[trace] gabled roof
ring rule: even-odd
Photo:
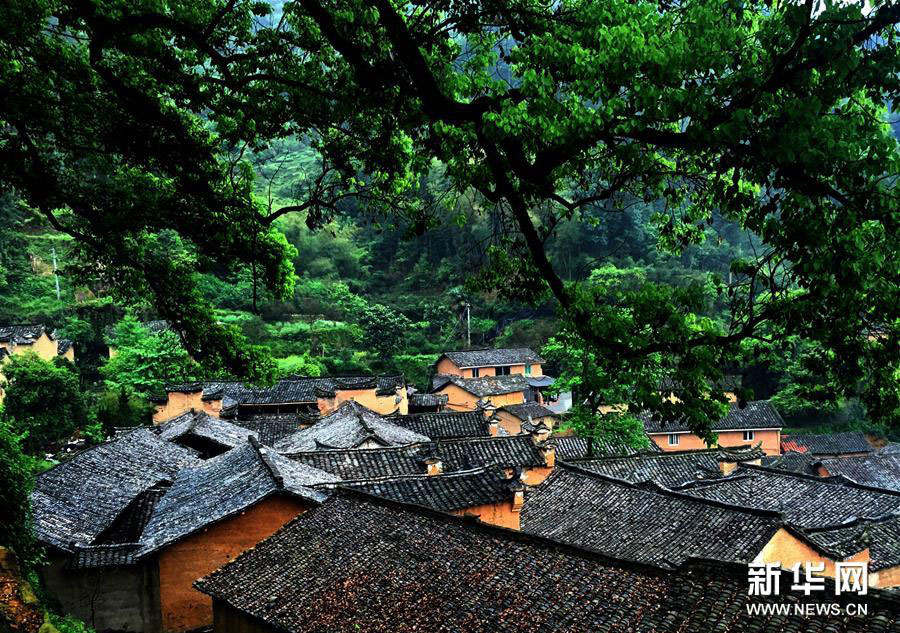
[[[402,416],[393,416],[388,418],[394,423],[410,429],[415,432],[436,440],[441,439],[475,437],[486,437],[490,435],[488,423],[483,413],[479,411],[469,412],[443,411],[442,412],[413,414]]]
[[[591,447],[587,438],[575,436],[557,436],[553,439],[557,446],[556,453],[558,459],[571,460],[592,457],[619,456],[632,455],[638,453],[657,453],[662,450],[647,436],[647,446],[642,449],[637,449],[618,441],[602,438],[594,438]]]
[[[737,403],[730,405],[729,414],[712,424],[712,431],[774,429],[781,429],[784,425],[783,420],[771,403],[767,401],[749,401],[743,408]],[[688,426],[681,421],[662,421],[653,419],[649,414],[645,413],[639,416],[644,422],[646,432],[652,434],[682,432],[690,430]]]
[[[782,452],[792,451],[802,453],[808,453],[818,455],[837,455],[847,453],[864,453],[873,452],[874,448],[868,441],[864,433],[856,431],[817,435],[811,434],[799,434],[783,435],[781,439],[781,448]]]
[[[233,424],[244,428],[255,433],[261,443],[270,446],[282,439],[301,429],[301,425],[307,425],[319,420],[318,415],[314,418],[303,416],[297,413],[263,413],[223,417]]]
[[[408,396],[409,403],[409,407],[417,407],[421,408],[428,407],[436,407],[445,406],[448,401],[448,394],[418,393],[413,393]]]
[[[415,432],[406,427],[393,423],[393,418],[384,417],[368,408],[354,401],[345,401],[337,409],[308,428],[297,431],[275,443],[275,448],[282,452],[296,452],[312,450],[347,449],[355,449],[368,442],[373,442],[383,446],[397,446],[430,441],[429,437]]]
[[[535,402],[522,403],[524,404],[507,405],[500,407],[497,411],[504,411],[524,422],[530,419],[536,420],[545,417],[559,417],[556,413],[542,405]]]
[[[281,380],[271,387],[254,387],[239,381],[216,381],[176,384],[166,386],[166,391],[192,393],[203,391],[203,400],[223,400],[232,405],[259,405],[316,403],[318,398],[334,398],[337,391],[364,389],[374,389],[378,395],[393,395],[406,384],[402,375],[390,376],[358,376],[314,378],[306,377],[293,377]]]
[[[72,544],[92,544],[141,493],[162,481],[173,481],[180,469],[201,462],[194,451],[166,441],[149,429],[138,429],[130,433],[119,435],[107,442],[86,450],[38,476],[31,496],[36,534],[39,540],[63,549],[69,549]]]
[[[801,453],[794,451],[788,451],[780,455],[776,455],[763,457],[761,461],[762,465],[772,469],[798,473],[813,474],[818,474],[815,465],[822,457],[807,453]]]
[[[446,357],[459,368],[467,368],[497,366],[505,366],[525,364],[541,364],[545,362],[539,355],[529,348],[503,348],[499,349],[489,349],[458,351],[451,351],[443,353],[439,359]]]
[[[194,584],[219,602],[266,624],[268,630],[296,633],[365,631],[369,633],[444,633],[466,631],[509,633],[604,633],[665,631],[751,633],[873,632],[890,629],[899,618],[897,599],[877,590],[869,590],[867,617],[823,616],[809,619],[791,614],[747,616],[745,605],[750,602],[780,602],[784,597],[748,598],[746,566],[694,561],[676,572],[666,572],[644,565],[628,563],[548,540],[386,500],[343,493],[298,518],[238,558]],[[799,593],[791,594],[791,601],[814,603],[859,600],[854,594],[835,597],[831,587],[808,598]],[[791,585],[787,574],[780,579],[782,587]]]
[[[782,511],[790,524],[803,528],[810,528],[835,525],[860,518],[877,518],[896,512],[900,507],[900,493],[873,488],[854,483],[842,477],[821,478],[816,476],[778,471],[762,467],[742,464],[730,476],[689,484],[679,489],[689,494],[736,505]]]
[[[876,453],[867,456],[863,456],[823,459],[820,462],[830,475],[841,475],[861,484],[900,492],[900,454],[882,453]]]
[[[499,468],[488,467],[454,473],[437,475],[422,475],[404,476],[372,481],[342,484],[345,486],[392,500],[426,506],[437,510],[446,511],[458,510],[486,504],[498,503],[512,499],[511,482]]]
[[[401,475],[421,474],[425,472],[424,459],[438,456],[441,460],[444,473],[467,470],[484,466],[540,467],[545,465],[544,457],[530,436],[506,436],[447,440],[380,449],[356,449],[333,451],[310,451],[287,454],[290,458],[334,474],[346,480],[363,480]]]
[[[572,464],[582,469],[636,483],[647,481],[651,481],[667,487],[678,486],[695,481],[722,477],[718,458],[723,457],[721,449],[708,449],[693,451],[640,453],[631,456],[617,457],[605,457],[571,460]],[[743,462],[762,458],[761,451],[750,449],[742,451]]]
[[[869,570],[876,571],[900,565],[900,516],[895,515],[881,520],[865,521],[854,521],[844,525],[804,531],[804,536],[820,547],[832,551],[844,558],[854,555],[868,547],[870,551]]]
[[[689,558],[698,557],[741,562],[752,562],[781,526],[781,516],[775,512],[747,509],[704,500],[656,487],[642,487],[563,464],[542,482],[526,491],[525,503],[521,513],[521,530],[556,539],[612,556],[667,567],[677,566]]]
[[[254,432],[243,427],[212,416],[204,412],[187,412],[160,425],[156,429],[160,436],[168,441],[177,442],[185,437],[192,436],[209,440],[229,449],[246,443],[248,436],[257,436]]]
[[[46,327],[42,324],[20,324],[12,325],[0,326],[0,342],[9,343],[13,343],[19,345],[28,345],[32,344],[46,331]]]
[[[490,376],[475,378],[464,378],[453,375],[441,375],[435,377],[435,384],[432,391],[438,392],[449,384],[453,384],[474,395],[480,397],[526,391],[530,388],[527,381],[522,375]]]
[[[243,511],[272,494],[289,494],[312,503],[324,502],[327,495],[311,486],[338,482],[337,477],[280,456],[271,449],[252,440],[200,465],[182,470],[171,487],[157,505],[140,539],[142,556],[183,538],[202,528]]]

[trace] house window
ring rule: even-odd
[[[532,365],[525,365],[525,374],[526,376],[530,376],[532,373]]]
[[[668,437],[668,442],[670,446],[675,446],[679,445],[680,440],[680,436],[677,434],[669,434]]]
[[[753,441],[754,439],[754,431],[743,431],[743,440],[746,441]]]
[[[475,378],[479,377],[479,368],[474,368],[470,371],[472,371],[472,377]]]
[[[506,375],[510,375],[510,369],[512,369],[508,366],[504,366],[500,367],[496,367],[495,370],[495,375],[500,376]]]

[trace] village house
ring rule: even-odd
[[[778,455],[781,451],[781,430],[784,425],[783,420],[769,401],[750,401],[743,407],[736,403],[731,404],[727,415],[712,424],[712,429],[718,436],[718,445],[723,446],[732,446],[761,443],[763,451],[768,455]],[[646,432],[655,443],[664,451],[694,450],[707,448],[705,442],[698,436],[693,434],[684,422],[680,421],[661,420],[648,414],[642,415]]]
[[[865,456],[871,453],[876,449],[863,432],[855,431],[827,434],[786,434],[781,436],[781,449],[782,453],[793,452],[820,457]]]
[[[443,440],[379,449],[318,450],[284,454],[289,458],[335,475],[344,480],[364,481],[393,476],[449,473],[465,471],[480,467],[495,466],[511,469],[521,469],[523,482],[529,484],[539,483],[551,472],[555,464],[555,447],[548,433],[538,432],[532,435],[467,438]]]
[[[281,380],[271,387],[251,387],[239,381],[201,382],[167,386],[166,395],[154,399],[155,408],[153,423],[163,422],[191,410],[203,411],[215,416],[243,418],[260,414],[272,415],[297,414],[299,418],[313,418],[331,413],[343,402],[353,400],[381,414],[408,413],[408,401],[405,380],[401,375],[389,376],[361,376],[310,378],[297,377]]]
[[[787,524],[805,533],[811,530],[830,531],[857,521],[872,522],[896,515],[900,506],[900,492],[858,484],[840,476],[823,478],[818,476],[787,472],[741,463],[729,476],[696,481],[676,487],[681,492],[729,504],[762,509],[777,510],[783,513]],[[899,586],[900,576],[898,553],[893,541],[877,547],[869,540],[871,546],[866,555],[871,567],[882,570],[882,576],[869,580],[884,588]],[[787,553],[766,553],[769,558],[782,560],[783,564],[805,561],[802,554],[792,559]],[[867,539],[859,538],[856,543],[865,543]],[[818,542],[825,544],[824,535]]]
[[[562,463],[542,484],[527,489],[521,515],[521,529],[526,532],[555,539],[622,559],[648,563],[661,567],[677,567],[690,558],[703,558],[747,563],[756,560],[774,538],[782,538],[782,516],[777,511],[748,508],[705,500],[657,486],[634,484]],[[809,543],[795,539],[804,553],[810,548]]]
[[[642,452],[627,456],[603,456],[587,458],[562,458],[567,462],[584,470],[634,483],[651,482],[670,488],[676,487],[696,481],[717,478],[730,474],[741,463],[759,465],[764,454],[759,446],[753,447],[748,446],[743,448],[725,449],[708,449],[692,451],[666,452]]]
[[[645,435],[643,445],[636,447],[614,437],[600,437],[588,438],[575,435],[571,429],[563,433],[554,434],[554,441],[557,447],[557,457],[562,460],[570,460],[593,457],[612,456],[624,456],[650,452],[660,452],[659,447]]]
[[[303,515],[254,548],[195,584],[213,599],[215,633],[296,633],[361,630],[370,633],[401,633],[451,631],[516,631],[524,633],[614,633],[622,631],[669,631],[758,633],[830,631],[834,633],[883,631],[900,622],[898,602],[879,591],[870,589],[868,614],[851,618],[827,615],[812,620],[796,614],[746,616],[748,602],[779,602],[783,597],[748,597],[746,565],[692,560],[669,572],[651,565],[628,562],[549,539],[495,527],[416,506],[345,491]],[[833,585],[807,598],[801,593],[791,595],[797,603],[842,604],[859,599],[852,594],[835,595]],[[778,579],[782,586],[790,586],[790,573]]]
[[[42,498],[58,482],[39,479],[35,494],[35,518],[42,541],[57,545],[43,576],[48,590],[63,608],[99,630],[121,630],[147,633],[191,631],[212,624],[210,599],[194,590],[191,583],[278,530],[283,524],[326,498],[328,494],[313,487],[337,482],[337,477],[286,459],[252,439],[223,454],[208,460],[180,463],[163,474],[144,462],[147,456],[188,455],[189,450],[162,439],[152,431],[140,429],[97,448],[107,448],[84,460],[92,451],[77,455],[65,465],[72,484],[90,493],[82,496],[57,490],[65,504],[51,504]],[[97,524],[90,533],[72,534],[71,523]],[[112,506],[122,509],[96,518],[94,508]],[[127,472],[117,462],[119,458],[133,469],[143,465],[145,471]]]
[[[518,375],[538,377],[543,375],[542,366],[545,361],[536,353],[532,350],[527,348],[507,348],[505,349],[489,349],[445,352],[438,359],[435,365],[435,374],[440,375],[453,375],[465,378],[475,378],[489,376]]]
[[[559,419],[558,415],[546,407],[536,402],[529,402],[522,404],[501,406],[493,412],[492,419],[505,431],[511,435],[516,435],[529,432],[538,426],[542,424],[552,431],[556,426]]]
[[[310,427],[297,431],[275,443],[274,447],[279,451],[285,453],[315,450],[351,449],[366,449],[405,445],[430,441],[430,438],[394,423],[395,418],[385,417],[354,401],[345,401],[339,405],[337,409],[322,418]]]
[[[416,393],[408,394],[408,410],[409,414],[429,413],[437,413],[441,412],[446,408],[448,401],[448,396],[445,394],[421,393]]]
[[[393,416],[389,419],[394,423],[435,440],[496,436],[501,434],[499,425],[494,420],[487,418],[481,411],[467,412],[444,411],[435,413],[422,413],[403,416]]]
[[[815,462],[816,474],[823,477],[841,476],[860,484],[878,488],[900,491],[900,454],[877,452],[869,455],[822,459]]]
[[[3,364],[9,361],[12,356],[24,354],[30,352],[45,360],[51,360],[58,356],[62,357],[74,363],[75,357],[75,350],[74,343],[68,339],[60,338],[55,331],[50,331],[42,324],[32,324],[28,325],[12,325],[0,326],[0,403],[5,394],[3,387],[5,381],[2,371]]]
[[[452,514],[475,517],[487,523],[513,529],[519,529],[519,517],[524,499],[525,486],[520,479],[518,470],[495,467],[482,467],[472,470],[444,474],[399,476],[361,482],[343,482],[341,486],[355,489],[373,495],[407,503],[421,505]]]
[[[542,402],[540,392],[533,392],[525,378],[520,375],[492,376],[477,378],[462,378],[452,375],[434,377],[433,392],[448,396],[447,408],[454,411],[485,411],[489,413],[502,406],[522,404],[532,401]]]

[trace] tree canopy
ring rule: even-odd
[[[869,3],[593,0],[396,3],[389,0],[289,0],[277,6],[254,0],[98,2],[94,0],[13,0],[0,8],[0,183],[14,190],[59,230],[74,235],[84,263],[80,272],[133,300],[152,302],[160,316],[170,320],[195,358],[250,377],[270,370],[234,330],[216,323],[196,286],[196,273],[214,262],[249,274],[277,297],[291,291],[293,250],[274,225],[285,214],[303,213],[309,227],[321,226],[351,203],[375,216],[404,222],[411,232],[425,232],[462,196],[473,196],[494,227],[491,261],[473,280],[473,287],[528,301],[552,296],[578,340],[608,366],[635,366],[647,358],[660,371],[633,373],[632,406],[660,410],[659,397],[649,395],[662,379],[678,383],[688,404],[666,414],[682,415],[703,435],[722,396],[709,387],[752,341],[775,347],[792,335],[811,342],[835,390],[860,395],[874,419],[896,424],[900,407],[898,388],[898,150],[887,120],[900,88],[899,6],[882,0]],[[566,281],[544,248],[562,221],[603,224],[637,204],[652,204],[661,248],[676,252],[703,239],[714,214],[734,222],[755,237],[755,256],[730,263],[730,274],[677,290],[646,281],[610,294],[595,291],[596,278]],[[248,157],[285,138],[303,138],[316,153],[315,168],[294,183],[292,203],[280,206],[255,195]],[[437,190],[421,195],[424,182],[438,183]],[[728,315],[724,321],[708,317],[718,307]]]

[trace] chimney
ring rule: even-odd
[[[487,419],[487,423],[490,436],[495,437],[499,435],[499,431],[500,427],[498,419],[493,415]]]
[[[538,447],[541,452],[547,468],[555,468],[555,443],[548,441]]]
[[[422,461],[426,468],[426,474],[430,476],[442,474],[443,470],[442,460],[438,455],[433,455],[424,458]]]
[[[764,454],[761,442],[752,447],[741,447],[729,448],[721,447],[717,457],[720,470],[723,475],[729,475],[742,463],[756,465],[761,465],[761,459]]]
[[[550,438],[551,432],[549,428],[542,422],[537,425],[532,427],[531,435],[534,443],[539,446],[544,443]]]
[[[520,512],[524,504],[524,496],[525,486],[518,478],[514,478],[509,482],[508,486],[512,494],[511,510],[514,512]]]

